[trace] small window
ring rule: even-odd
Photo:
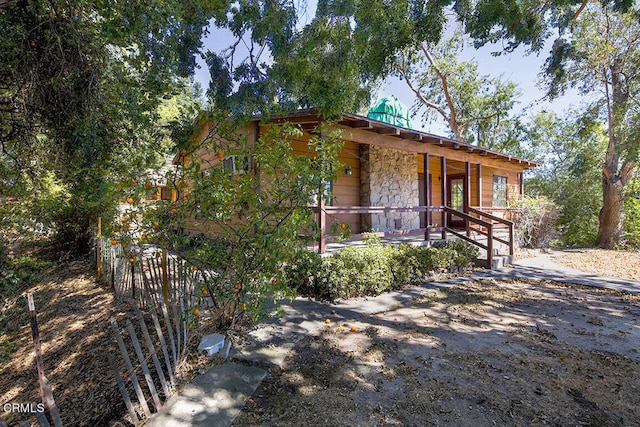
[[[250,158],[246,156],[240,156],[234,155],[223,158],[223,169],[233,174],[240,174],[247,173],[251,170],[251,165]]]
[[[298,182],[301,186],[309,195],[310,205],[316,205],[318,202],[318,195],[320,190],[324,191],[323,192],[325,203],[328,206],[333,206],[334,201],[332,195],[333,186],[333,182],[329,180],[320,183],[318,178],[312,176],[310,180],[306,180],[299,176],[298,177]],[[309,186],[309,182],[315,183]],[[322,186],[319,190],[318,185]]]
[[[324,194],[326,205],[331,206],[333,206],[334,203],[332,195],[333,195],[333,182],[331,181],[325,181],[324,184]]]
[[[166,186],[162,186],[161,189],[161,200],[172,200],[172,189]]]
[[[501,176],[493,176],[493,207],[503,208],[507,208],[507,177]]]

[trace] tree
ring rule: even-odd
[[[599,214],[599,229],[595,245],[605,248],[613,248],[622,236],[624,221],[624,202],[626,187],[634,175],[640,147],[640,134],[637,128],[640,111],[638,100],[640,93],[640,26],[636,12],[619,13],[607,7],[588,6],[575,23],[571,39],[558,39],[554,45],[552,55],[546,62],[546,73],[550,97],[563,92],[567,86],[576,86],[584,93],[598,94],[594,108],[598,109],[606,121],[608,130],[608,143],[602,165],[602,207]]]
[[[479,75],[477,61],[459,61],[457,56],[462,46],[463,39],[461,33],[454,36],[435,44],[419,43],[418,48],[413,54],[402,52],[399,56],[396,70],[416,96],[417,100],[413,108],[415,115],[426,106],[422,114],[424,122],[440,118],[446,121],[454,138],[476,144],[481,147],[505,151],[517,152],[519,148],[517,135],[520,125],[518,118],[511,115],[519,93],[515,84],[485,75]]]
[[[158,104],[182,85],[181,76],[189,76],[195,64],[194,55],[199,48],[203,29],[208,23],[207,1],[182,2],[158,0],[142,4],[138,2],[105,2],[94,0],[76,2],[54,1],[9,1],[0,4],[0,107],[0,159],[4,167],[0,169],[1,194],[20,198],[20,206],[27,206],[34,221],[54,229],[62,250],[85,251],[89,248],[89,222],[100,212],[113,212],[115,206],[110,196],[118,176],[147,168],[154,156],[154,143],[161,137],[155,124]]]
[[[325,183],[335,178],[337,171],[344,168],[336,158],[342,144],[335,134],[321,125],[309,140],[310,153],[307,157],[294,152],[292,144],[302,136],[301,127],[289,124],[273,125],[267,130],[262,129],[257,141],[250,141],[241,129],[245,122],[230,115],[200,112],[196,121],[200,138],[186,142],[180,150],[181,165],[168,183],[178,196],[177,202],[162,200],[148,202],[148,196],[157,190],[141,183],[123,182],[120,199],[129,198],[129,207],[123,217],[110,227],[105,223],[105,233],[132,252],[135,244],[154,243],[171,248],[202,272],[201,293],[214,309],[221,327],[233,327],[248,314],[256,316],[262,314],[263,303],[293,295],[283,274],[284,268],[292,263],[298,251],[305,251],[310,237],[314,240],[313,213],[309,206],[317,203],[319,189],[325,190]],[[183,229],[198,230],[198,235],[182,233]],[[137,191],[146,195],[147,202],[138,196],[131,196]]]
[[[583,112],[573,110],[560,117],[553,113],[541,112],[532,117],[527,125],[525,144],[529,151],[528,156],[539,162],[540,166],[531,172],[533,176],[527,180],[527,193],[548,198],[554,201],[561,208],[558,223],[562,241],[565,245],[590,246],[595,242],[598,228],[598,212],[602,203],[602,194],[600,181],[602,164],[607,143],[606,130],[592,110]]]
[[[553,30],[566,31],[580,14],[584,0],[552,0],[545,2],[513,0],[504,1],[486,0],[471,2],[467,0],[422,1],[408,0],[320,0],[311,23],[301,25],[299,18],[305,10],[306,2],[263,2],[252,0],[241,0],[226,5],[215,14],[215,24],[232,32],[236,41],[227,49],[210,55],[209,65],[212,76],[211,94],[219,106],[225,103],[230,111],[251,113],[264,112],[266,108],[288,110],[302,106],[316,107],[322,113],[329,116],[344,111],[358,111],[368,103],[370,90],[380,80],[394,72],[396,55],[407,49],[418,49],[421,44],[430,45],[439,41],[448,22],[447,14],[453,13],[476,45],[504,41],[501,51],[510,51],[523,44],[538,52]],[[613,0],[605,3],[626,11],[632,4],[631,0]],[[246,48],[247,54],[242,56],[239,47]]]

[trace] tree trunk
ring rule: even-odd
[[[599,214],[599,229],[595,245],[601,248],[612,249],[618,242],[622,234],[623,214],[623,187],[621,182],[616,176],[608,177],[603,173],[603,205]]]
[[[621,161],[621,145],[626,141],[620,141],[618,136],[627,98],[622,86],[621,77],[622,72],[618,61],[614,61],[614,63],[609,69],[611,85],[611,98],[607,79],[607,71],[603,71],[607,101],[609,141],[602,169],[603,199],[603,205],[599,214],[599,229],[595,244],[599,247],[609,249],[614,248],[622,236],[624,220],[624,198],[626,185],[633,176],[633,171],[635,167],[635,163],[631,161]]]

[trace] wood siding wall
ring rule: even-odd
[[[518,181],[518,173],[522,173],[522,168],[517,165],[501,162],[492,158],[451,150],[451,158],[447,158],[447,176],[465,174],[465,159],[471,160],[471,174],[470,205],[491,208],[493,203],[493,176],[503,176],[507,177],[508,195],[508,202],[514,201],[519,194]],[[339,153],[339,160],[344,166],[337,171],[337,178],[332,184],[334,206],[361,206],[361,172],[360,143],[346,137],[343,148]],[[431,176],[431,202],[433,206],[443,206],[442,192],[441,159],[440,155],[429,155],[429,172]],[[331,230],[331,224],[348,224],[354,234],[361,232],[361,214],[342,214],[327,216],[327,230]],[[307,143],[311,136],[306,132],[292,142],[292,154],[312,157],[313,153],[309,148]],[[200,160],[203,171],[220,163],[218,153],[207,150],[199,150],[193,156]],[[258,128],[254,122],[240,130],[252,144],[258,134],[264,134],[270,125],[263,125]],[[186,231],[195,234],[204,233],[209,235],[212,231],[209,226],[202,225],[203,221],[193,219],[187,220]],[[482,162],[482,185],[481,204],[478,196],[477,165]],[[424,174],[423,154],[416,154],[416,174]],[[200,132],[192,138],[193,142],[199,141],[208,135],[209,128],[202,128]],[[442,214],[434,213],[431,220],[432,225],[442,225]],[[350,176],[345,172],[348,167],[351,171]],[[187,162],[192,160],[187,158]]]
[[[337,171],[337,179],[332,183],[333,193],[333,206],[360,206],[360,173],[359,144],[345,140],[344,146],[338,155],[338,160],[346,166]],[[360,233],[360,214],[350,214],[348,215],[337,215],[327,217],[329,231],[332,223],[340,224],[344,223],[349,225],[353,233]],[[306,132],[301,136],[292,141],[292,153],[296,155],[302,155],[313,158],[313,153],[309,148],[307,143],[312,136]],[[208,234],[216,231],[211,228],[211,224],[206,224],[206,221],[191,218],[186,221],[185,231],[194,234]],[[203,171],[217,165],[221,162],[216,153],[204,149],[196,152],[194,157],[201,159],[201,167]],[[245,135],[250,143],[256,142],[256,126],[252,124],[241,129],[241,133]],[[268,125],[261,125],[258,131],[260,135],[265,134],[268,129]],[[207,135],[208,129],[202,129],[198,137],[203,138]],[[347,175],[346,171],[347,167],[351,167],[351,175]]]
[[[338,161],[344,165],[337,172],[337,178],[332,182],[333,200],[333,206],[360,206],[360,169],[359,146],[356,142],[345,141],[342,149],[338,154]],[[331,229],[331,224],[347,224],[353,233],[360,233],[360,214],[344,214],[327,216],[328,231]],[[306,132],[299,138],[294,140],[292,144],[292,153],[312,157],[314,153],[309,150],[307,143],[312,136]],[[351,175],[347,175],[346,170],[348,166],[351,170]],[[261,133],[267,130],[262,126]]]

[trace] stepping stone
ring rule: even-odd
[[[211,369],[197,378],[169,399],[159,412],[155,414],[145,423],[145,427],[185,427],[192,426],[215,427],[228,427],[240,412],[247,398],[253,394],[268,372],[262,369],[231,362],[226,362]]]

